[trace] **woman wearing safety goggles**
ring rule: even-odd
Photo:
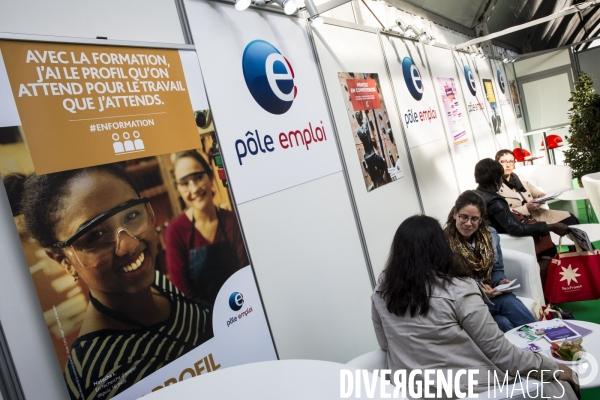
[[[57,262],[75,279],[82,279],[89,288],[89,302],[78,338],[71,346],[69,360],[65,368],[65,377],[72,399],[86,399],[102,393],[102,398],[108,399],[123,391],[170,362],[193,349],[213,336],[211,311],[185,298],[156,268],[157,244],[158,239],[154,226],[155,218],[148,199],[141,197],[125,171],[115,164],[105,165],[38,176],[10,175],[5,178],[5,182],[13,208],[22,213],[29,233],[45,250],[48,256]]]

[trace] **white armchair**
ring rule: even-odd
[[[514,172],[520,177],[526,180],[536,187],[542,190],[544,193],[549,194],[561,190],[573,190],[572,175],[572,171],[570,167],[562,165],[544,164],[539,165],[523,166],[517,167]],[[576,201],[572,201],[553,200],[547,204],[555,203],[554,208],[570,212],[574,215],[578,214]],[[544,208],[548,207],[544,204]]]
[[[591,204],[597,216],[600,218],[600,171],[595,173],[589,174],[582,177],[582,182],[584,186],[586,194],[587,194]]]
[[[515,295],[519,298],[537,319],[536,311],[538,300],[541,305],[545,305],[544,299],[543,288],[541,282],[539,266],[535,256],[522,252],[502,247],[505,274],[509,280],[516,279],[521,286],[514,291]]]

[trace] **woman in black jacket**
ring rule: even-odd
[[[507,233],[513,236],[538,236],[542,237],[549,234],[550,231],[562,236],[566,235],[569,231],[568,226],[562,222],[549,224],[545,222],[523,223],[512,212],[505,198],[497,193],[502,185],[502,179],[504,171],[501,165],[497,162],[489,158],[479,160],[475,167],[475,179],[479,186],[477,187],[476,192],[483,197],[487,208],[487,218],[491,226],[495,228],[498,233]],[[556,249],[554,246],[539,252],[536,248],[538,261],[540,265],[542,283],[544,286],[549,261],[556,253]]]

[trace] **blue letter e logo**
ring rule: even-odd
[[[244,302],[243,296],[241,293],[237,292],[233,292],[230,296],[229,301],[230,308],[234,311],[236,311],[240,310]]]
[[[263,40],[254,40],[247,45],[244,51],[242,59],[242,66],[244,78],[247,86],[251,94],[255,100],[262,108],[271,113],[279,115],[288,111],[292,105],[297,93],[297,89],[294,83],[294,72],[290,63],[274,46]]]
[[[469,66],[465,65],[464,68],[464,74],[467,84],[468,88],[470,92],[473,96],[476,96],[476,85],[475,80],[473,76],[473,74]]]
[[[498,84],[502,93],[505,93],[505,83],[502,75],[500,70],[497,70]]]
[[[405,57],[402,62],[403,76],[408,89],[413,98],[419,101],[422,99],[424,89],[421,75],[419,71],[413,61],[410,57]]]

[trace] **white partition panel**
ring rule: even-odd
[[[391,75],[393,87],[399,102],[400,113],[407,137],[419,189],[425,213],[444,221],[460,192],[448,146],[436,99],[436,95],[427,64],[426,56],[421,43],[390,36],[382,36],[383,47]]]
[[[480,58],[476,58],[475,61],[477,67],[481,85],[485,95],[486,95],[485,102],[495,133],[494,138],[496,145],[499,149],[506,149],[510,147],[509,140],[505,123],[500,107],[500,100],[497,88],[495,84],[494,72],[491,67],[489,60]],[[489,82],[490,87],[486,87],[486,82]],[[493,159],[493,155],[489,157]]]
[[[73,0],[55,0],[51,1],[29,0],[10,1],[2,0],[0,7],[0,33],[9,33],[89,38],[103,37],[112,40],[124,40],[169,43],[185,43],[175,1],[151,0],[108,0],[97,2]]]
[[[525,76],[546,71],[550,69],[572,64],[571,63],[568,49],[562,49],[556,51],[526,58],[515,62],[514,66],[517,77]]]
[[[395,231],[401,222],[408,217],[421,212],[417,197],[404,142],[392,91],[387,74],[377,33],[330,25],[324,25],[313,31],[318,55],[337,128],[339,139],[351,184],[375,277],[378,277],[384,266]],[[352,72],[377,73],[382,91],[381,95],[385,101],[404,176],[397,180],[368,192],[364,180],[364,170],[357,153],[357,148],[344,97],[347,93],[342,89],[338,79],[338,72]]]
[[[489,116],[486,96],[475,60],[470,54],[459,52],[453,52],[455,65],[462,89],[462,93],[467,107],[468,117],[470,121],[478,152],[479,158],[493,158],[496,152],[500,148],[497,144]]]
[[[261,293],[280,359],[316,359],[340,362],[346,362],[359,355],[377,348],[371,317],[370,295],[372,291],[349,202],[343,175],[341,172],[243,204],[238,207]]]
[[[341,166],[339,153],[334,138],[314,56],[303,19],[251,8],[239,13],[231,4],[190,0],[185,3],[223,155],[258,284],[280,359],[309,358],[344,362],[377,346],[372,325],[370,310],[371,282]],[[241,160],[238,146],[242,138],[251,136],[253,132],[272,136],[274,152],[255,153]],[[306,146],[291,145],[291,134],[309,133],[309,125],[326,127],[327,139],[309,145],[310,136],[306,136]],[[263,104],[268,92],[291,90],[283,84],[293,82],[295,89],[289,100],[283,92]],[[254,75],[265,72],[264,79],[251,79]],[[286,109],[273,109],[274,105],[287,105]],[[252,50],[258,45],[263,46],[261,51]],[[274,77],[267,87],[267,76]]]
[[[473,189],[477,186],[475,182],[473,173],[475,165],[479,159],[468,116],[467,106],[464,101],[464,97],[454,64],[451,50],[432,46],[424,46],[426,50],[432,75],[433,83],[436,89],[437,97],[442,113],[441,118],[446,130],[451,155],[454,165],[459,186],[461,192],[466,190]],[[444,108],[443,100],[451,102],[451,107]]]
[[[498,101],[508,137],[509,143],[508,149],[514,148],[520,140],[520,137],[515,114],[510,93],[510,89],[508,79],[505,70],[503,62],[498,60],[490,60],[490,62],[494,78],[496,92]]]

